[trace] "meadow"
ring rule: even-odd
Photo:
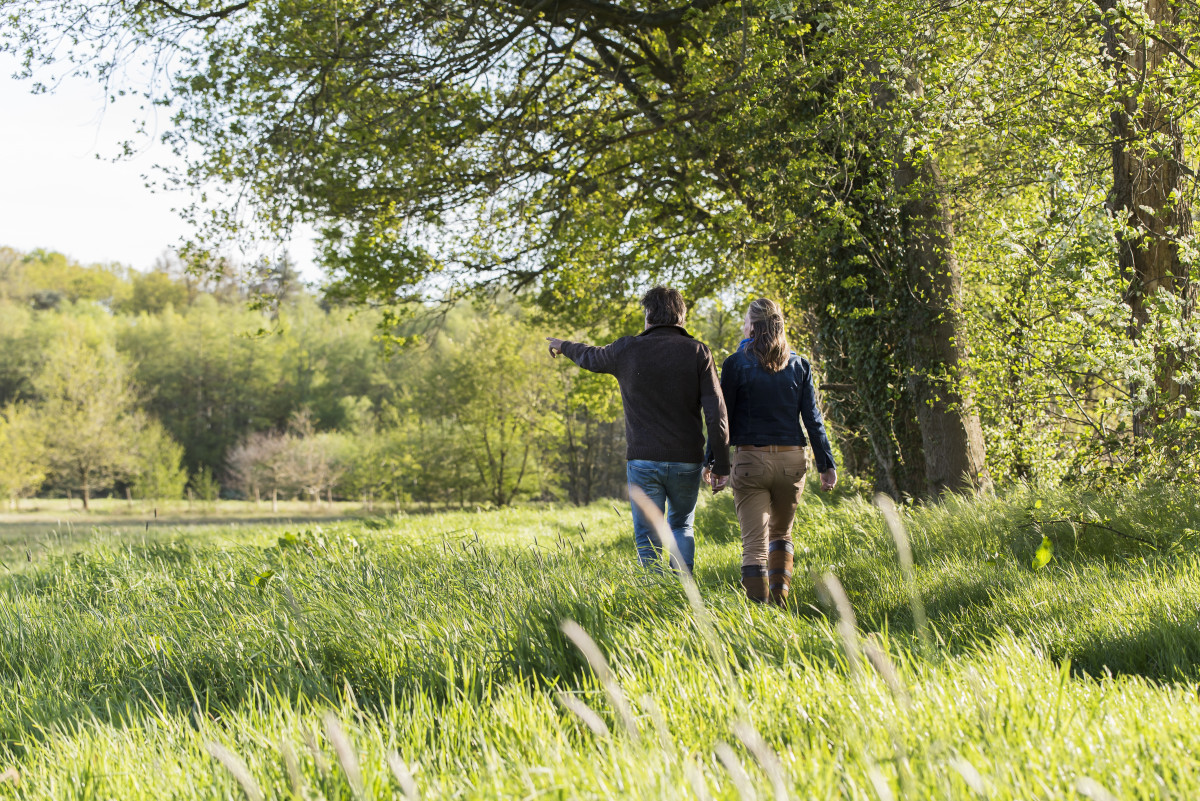
[[[1110,494],[1021,488],[998,497],[901,508],[914,562],[906,573],[881,513],[862,497],[807,495],[797,520],[797,582],[790,610],[749,605],[737,590],[739,549],[729,496],[709,500],[698,513],[697,606],[674,575],[648,573],[633,566],[628,507],[619,503],[426,513],[291,523],[196,521],[63,526],[34,516],[23,531],[40,545],[7,560],[0,578],[0,798],[516,798],[1183,799],[1200,797],[1200,493],[1151,488]],[[856,621],[817,594],[814,578],[837,576]]]

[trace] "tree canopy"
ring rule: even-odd
[[[285,230],[300,219],[318,224],[331,296],[392,304],[494,283],[533,292],[543,310],[587,324],[602,319],[651,281],[671,281],[697,299],[731,291],[767,291],[792,305],[830,380],[830,410],[883,490],[918,495],[988,483],[985,439],[1021,460],[999,428],[987,433],[1007,379],[1009,427],[1017,410],[1058,417],[1059,437],[1091,428],[1125,441],[1093,413],[1114,390],[1141,437],[1151,433],[1151,421],[1186,420],[1195,384],[1185,369],[1196,352],[1190,215],[1192,114],[1171,100],[1194,90],[1198,74],[1186,47],[1197,19],[1193,3],[1044,0],[1031,4],[929,0],[778,2],[425,2],[75,3],[10,2],[9,47],[23,50],[30,65],[67,62],[119,88],[137,63],[136,87],[175,114],[170,139],[189,166],[172,180],[192,188],[201,243]],[[1151,362],[1122,378],[1122,337]],[[1027,337],[1043,363],[1002,380],[1006,364],[1031,357]],[[1088,323],[1065,323],[1078,313],[1116,334],[1097,349]]]

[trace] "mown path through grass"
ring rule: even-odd
[[[714,798],[842,798],[1167,798],[1200,798],[1198,679],[1200,675],[1200,497],[1163,491],[1104,498],[1023,493],[1001,500],[959,501],[905,513],[916,562],[915,579],[934,631],[935,648],[923,650],[913,630],[910,597],[885,526],[866,501],[807,499],[797,523],[798,573],[834,572],[845,587],[873,660],[850,670],[835,624],[802,578],[792,612],[749,606],[736,590],[739,551],[728,499],[708,504],[699,514],[698,580],[724,662],[733,666],[734,689],[702,639],[678,581],[633,568],[627,511],[610,505],[413,516],[318,525],[110,532],[74,553],[44,556],[0,579],[0,776],[0,798],[242,798],[235,762],[245,761],[250,782],[268,797],[402,798],[408,770],[421,797]],[[561,631],[565,619],[577,621],[601,649],[636,722],[629,732],[579,649]],[[1043,534],[1052,540],[1056,556],[1038,572],[1029,565]],[[1086,522],[1154,542],[1153,548]]]

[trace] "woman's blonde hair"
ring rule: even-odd
[[[780,371],[788,363],[790,348],[786,338],[785,325],[782,309],[775,301],[763,297],[751,302],[747,315],[750,326],[750,339],[749,348],[764,369],[772,373]]]

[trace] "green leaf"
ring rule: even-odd
[[[301,539],[295,532],[286,532],[277,539],[279,548],[298,547],[303,543]]]
[[[275,575],[275,571],[271,570],[266,570],[252,578],[249,585],[256,588],[261,592],[264,590],[271,578]]]
[[[1054,550],[1053,544],[1048,536],[1043,536],[1042,542],[1035,554],[1032,563],[1032,569],[1038,570],[1044,567],[1052,559]]]

